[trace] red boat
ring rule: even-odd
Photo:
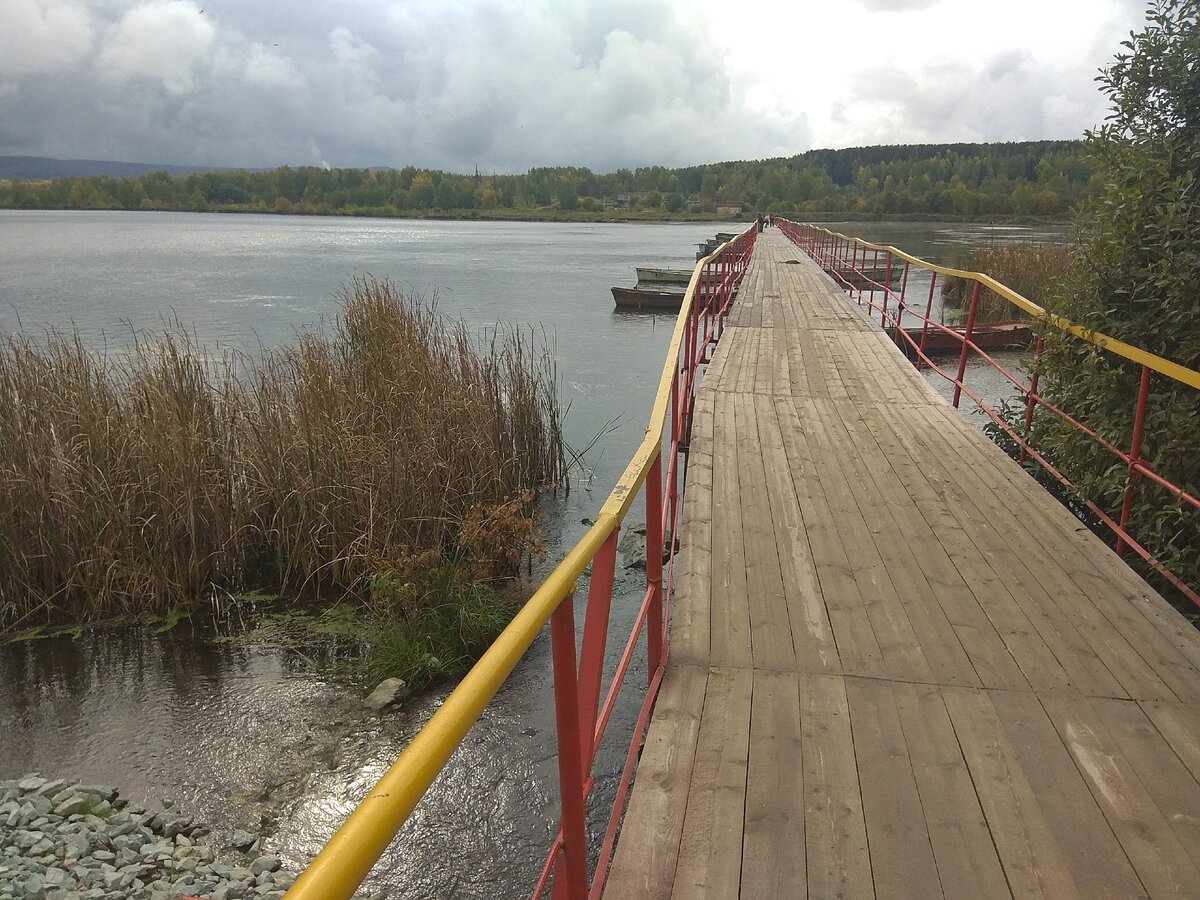
[[[973,327],[971,341],[982,350],[1011,349],[1025,348],[1031,345],[1035,335],[1030,322],[977,323]],[[950,326],[951,335],[935,327],[929,328],[925,338],[925,353],[932,355],[960,352],[965,326]],[[905,333],[917,346],[921,345],[922,327],[905,327]],[[913,347],[905,340],[901,347],[909,356],[913,355]],[[888,327],[888,334],[894,334],[894,328]]]

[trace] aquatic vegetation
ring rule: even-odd
[[[1077,275],[1077,254],[1072,244],[1037,244],[1025,242],[996,246],[973,246],[953,265],[957,268],[986,274],[1041,306],[1051,304]],[[942,293],[946,322],[965,320],[975,282],[948,276],[942,283]],[[981,289],[977,321],[1002,321],[1027,318],[1024,313],[1005,299],[985,288]]]
[[[512,574],[533,545],[533,492],[559,478],[562,456],[554,361],[526,333],[501,329],[484,342],[438,312],[436,303],[402,295],[388,282],[363,277],[343,291],[341,313],[326,329],[301,333],[294,344],[246,355],[211,354],[177,324],[155,335],[139,334],[126,352],[96,351],[73,334],[9,335],[0,338],[0,631],[39,621],[74,621],[185,608],[216,592],[367,594],[367,578],[378,573],[411,569],[413,559],[452,559],[481,579]]]

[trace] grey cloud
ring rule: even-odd
[[[600,170],[654,163],[677,165],[728,158],[793,153],[809,146],[805,119],[747,112],[721,56],[683,6],[666,0],[572,3],[514,0],[441,0],[437,2],[316,2],[279,12],[278,7],[232,0],[104,0],[92,6],[87,31],[75,27],[70,59],[36,78],[20,70],[0,70],[0,153],[119,158],[157,162],[265,166],[330,161],[333,165],[416,164],[466,171],[474,167],[519,172],[532,165],[581,164]],[[0,11],[0,35],[19,10],[45,9],[47,0],[17,0]]]
[[[1014,49],[977,62],[960,61],[927,64],[906,75],[879,68],[861,73],[855,78],[851,98],[838,110],[843,122],[851,118],[856,107],[872,111],[871,121],[866,127],[866,139],[880,143],[897,143],[894,135],[902,134],[905,142],[999,141],[1080,137],[1082,123],[1097,121],[1102,114],[1102,101],[1088,78],[1068,79],[1054,69],[1033,66],[1029,52]]]
[[[0,13],[0,76],[27,76],[50,72],[74,66],[89,55],[94,37],[90,14],[81,2],[44,2],[40,0],[5,0],[5,7]]]

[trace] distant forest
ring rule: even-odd
[[[672,218],[687,215],[810,214],[983,217],[1063,217],[1087,190],[1092,171],[1082,141],[1039,141],[1017,143],[904,145],[810,151],[790,158],[720,163],[673,169],[658,166],[600,174],[578,167],[535,168],[522,175],[457,174],[408,166],[398,169],[283,167],[269,171],[240,170],[171,175],[162,171],[121,178],[94,176],[35,181],[0,181],[0,207],[24,209],[107,209],[298,213],[385,216],[429,215],[527,218],[568,214],[572,217]]]

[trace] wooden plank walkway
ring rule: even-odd
[[[669,661],[605,892],[608,897],[820,898],[1200,897],[1200,637],[1192,626],[926,384],[883,334],[784,236],[770,229],[761,236],[739,298],[701,388],[694,420]]]

